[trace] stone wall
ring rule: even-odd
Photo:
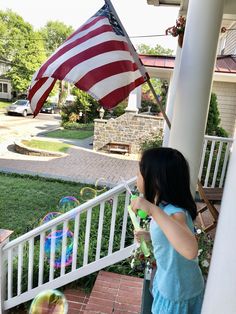
[[[163,129],[163,124],[164,122],[162,117],[159,117],[148,115],[129,113],[128,112],[115,119],[103,120],[105,119],[95,119],[94,134],[93,149],[97,151],[102,149],[106,149],[106,145],[110,142],[119,142],[131,145],[131,154],[135,154],[139,153],[140,149],[140,144],[147,139],[151,139],[152,138],[159,133],[159,131]]]

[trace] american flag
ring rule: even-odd
[[[81,90],[85,91],[93,97],[104,107],[109,109],[114,107],[128,96],[133,89],[145,82],[148,78],[146,71],[139,59],[137,54],[126,35],[124,30],[115,17],[114,9],[105,4],[100,10],[76,31],[63,43],[41,67],[34,75],[28,93],[28,98],[35,116],[37,115],[55,84],[57,80],[64,80],[72,83]]]

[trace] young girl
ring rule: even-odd
[[[152,314],[200,314],[204,291],[204,282],[197,258],[198,252],[198,245],[194,233],[194,228],[193,221],[196,217],[196,206],[190,191],[190,184],[189,171],[187,162],[181,153],[175,149],[162,147],[146,150],[143,154],[140,163],[140,167],[137,179],[137,186],[140,193],[143,193],[144,197],[139,197],[131,201],[132,210],[136,213],[139,208],[145,211],[152,218],[150,224],[150,232],[142,230],[135,233],[135,235],[138,240],[142,237],[146,240],[151,239],[155,258],[157,262],[157,270],[154,278],[152,291],[153,297]]]

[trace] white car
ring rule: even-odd
[[[33,113],[30,106],[30,102],[27,100],[24,99],[20,99],[18,100],[6,108],[9,115],[12,114],[19,114],[25,117],[29,114],[33,114]]]

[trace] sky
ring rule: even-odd
[[[163,36],[146,38],[132,38],[132,36],[160,35],[164,35],[167,28],[175,24],[175,21],[178,15],[178,7],[155,6],[147,5],[147,0],[112,0],[113,5],[134,46],[143,43],[148,45],[154,47],[158,44],[166,48],[170,48],[176,52],[177,40],[171,36]],[[36,30],[44,26],[49,21],[59,21],[71,26],[75,29],[77,29],[101,8],[104,4],[104,0],[68,0],[64,1],[60,0],[41,0],[37,1],[29,0],[0,0],[0,9],[3,10],[10,9],[14,12],[19,14],[23,19],[31,24]]]

